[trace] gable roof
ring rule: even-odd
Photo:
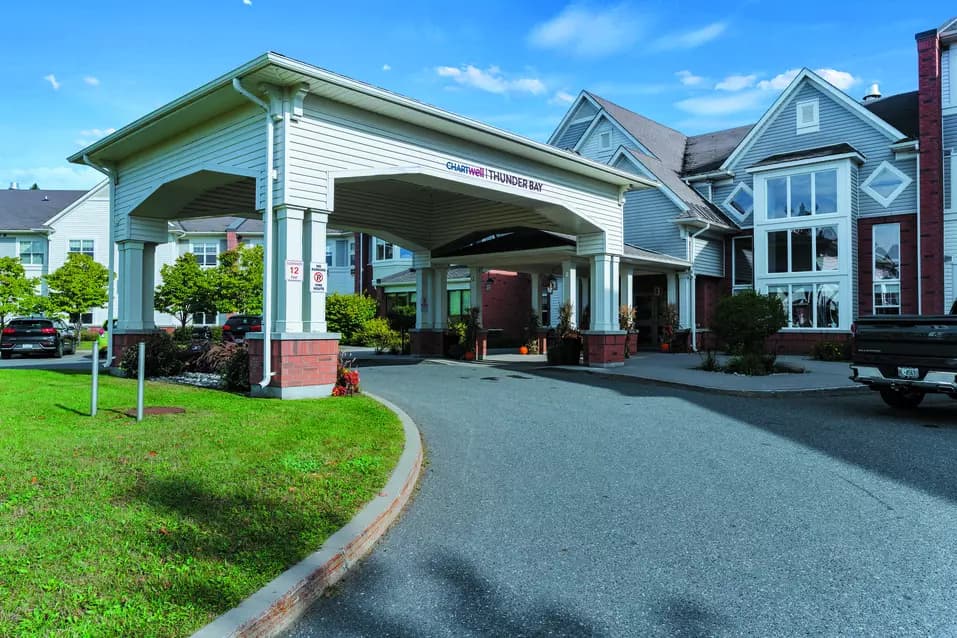
[[[29,230],[42,227],[59,213],[78,200],[89,191],[83,190],[22,190],[12,189],[0,191],[0,230]]]
[[[597,103],[631,135],[650,151],[670,170],[677,172],[681,172],[687,137],[682,133],[648,118],[633,112],[617,104],[587,91],[582,92],[587,95]]]
[[[704,173],[718,169],[724,161],[755,125],[746,125],[733,128],[688,137],[685,149],[682,173],[687,174]]]
[[[826,95],[830,96],[836,102],[843,105],[851,112],[883,133],[891,140],[896,141],[907,139],[907,136],[892,125],[875,114],[809,69],[804,67],[781,94],[776,99],[771,106],[721,165],[720,169],[727,169],[751,147],[763,130],[775,120],[780,111],[804,83],[810,83]]]
[[[912,91],[881,98],[863,103],[863,107],[898,130],[910,139],[917,139],[919,135],[918,102],[918,91]]]

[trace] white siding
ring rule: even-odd
[[[17,257],[17,241],[15,237],[9,236],[5,237],[0,237],[0,257]]]
[[[942,52],[941,65],[942,89],[942,105],[944,109],[953,106],[957,106],[957,98],[955,98],[955,92],[957,92],[957,84],[952,81],[952,75],[954,56],[953,49],[947,49]]]

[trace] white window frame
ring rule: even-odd
[[[850,309],[849,302],[850,295],[845,290],[846,282],[832,278],[826,278],[819,280],[802,280],[770,281],[762,289],[763,294],[770,294],[770,287],[786,287],[788,291],[787,296],[788,301],[785,307],[788,327],[782,330],[789,332],[828,331],[833,332],[844,331],[843,326],[850,323],[848,315],[853,313],[844,309]],[[835,327],[817,327],[817,314],[818,305],[817,301],[818,287],[824,285],[836,285],[839,291],[838,302],[839,325]],[[793,325],[793,287],[810,287],[812,291],[811,314],[811,327],[797,327]]]
[[[745,290],[753,290],[754,286],[755,267],[754,260],[755,251],[754,250],[754,235],[732,237],[731,264],[732,274],[731,281],[733,294]],[[736,269],[737,262],[735,245],[737,241],[747,239],[751,240],[752,266],[752,275],[750,284],[737,284]]]
[[[374,262],[391,261],[395,259],[398,248],[395,244],[376,237],[375,239],[374,254]],[[383,248],[383,255],[385,255],[388,248],[391,255],[379,258],[379,249],[381,245]]]
[[[95,259],[95,240],[91,239],[70,239],[68,242],[68,254],[76,253],[85,254]],[[79,242],[79,249],[74,251],[73,246],[75,242]],[[88,243],[89,245],[89,250],[86,250],[84,245]]]
[[[203,240],[199,239],[191,241],[190,246],[190,252],[196,257],[197,261],[202,268],[215,268],[218,264],[218,258],[220,250],[220,245],[219,241],[214,239],[208,240]],[[214,263],[210,265],[206,263],[207,257],[211,254],[214,258]],[[204,252],[198,252],[196,248],[202,246]],[[214,249],[214,252],[210,253],[208,249],[211,245]]]
[[[851,159],[838,159],[793,167],[754,172],[754,233],[755,289],[766,294],[769,286],[790,285],[838,284],[839,288],[839,326],[835,328],[784,328],[782,332],[806,333],[811,332],[848,333],[853,319],[853,291],[855,287],[852,276],[851,189]],[[767,253],[768,233],[801,228],[822,226],[837,226],[838,238],[838,269],[834,270],[787,273],[768,273],[768,257]],[[832,169],[837,171],[837,212],[773,219],[767,219],[767,181],[771,179]],[[790,307],[787,314],[790,322]]]
[[[211,326],[218,325],[219,321],[218,322],[219,317],[218,313],[214,310],[193,313],[191,317],[192,323],[195,326]],[[203,320],[199,322],[196,318],[202,316]],[[208,321],[211,317],[212,321]]]
[[[701,196],[706,198],[709,202],[713,202],[713,186],[710,181],[706,181],[699,184],[699,186],[706,188],[706,192],[702,192],[695,188],[694,189]]]
[[[18,257],[23,265],[43,266],[46,262],[46,252],[43,239],[34,238],[17,238],[17,245]],[[23,245],[26,241],[31,243],[31,250],[27,252],[22,251]],[[30,255],[32,259],[28,262],[23,260],[23,255]],[[39,254],[39,261],[34,261],[32,257]],[[35,249],[39,246],[39,250]]]
[[[872,239],[871,253],[872,255],[872,268],[871,272],[872,286],[872,310],[873,314],[878,314],[878,308],[882,309],[897,308],[897,313],[881,313],[884,314],[901,314],[902,291],[901,288],[902,279],[903,259],[901,240],[901,224],[898,222],[890,222],[892,223],[874,224],[871,229]],[[875,274],[877,270],[876,253],[876,238],[877,234],[875,231],[878,226],[897,226],[897,240],[899,252],[898,279],[889,279],[877,280]],[[879,306],[877,302],[877,288],[892,285],[897,286],[898,290],[898,303],[896,306],[883,304]]]
[[[722,204],[722,207],[740,221],[742,221],[753,214],[756,198],[753,190],[747,183],[742,181],[736,186]],[[745,190],[751,197],[752,203],[748,211],[743,216],[731,203],[741,190]]]
[[[764,234],[765,242],[769,241],[769,234],[773,232],[787,232],[787,264],[788,270],[779,272],[772,272],[768,270],[769,276],[784,275],[788,274],[829,273],[835,272],[835,269],[818,269],[817,264],[817,233],[818,229],[840,226],[834,223],[824,223],[826,224],[804,225],[791,227],[784,229],[775,228],[767,230]],[[811,244],[811,269],[799,271],[792,270],[794,258],[792,243],[794,230],[810,230]],[[838,242],[838,262],[840,265],[841,257],[841,251],[840,242]]]
[[[795,118],[796,124],[796,134],[800,135],[802,134],[820,132],[820,122],[819,99],[814,99],[799,101],[796,104],[796,114]],[[811,121],[802,121],[802,115],[804,108],[809,106],[812,107],[813,116]]]
[[[897,198],[897,197],[907,189],[913,180],[887,160],[884,160],[868,177],[861,185],[860,189],[880,204],[885,208],[889,207]],[[898,177],[901,181],[900,185],[887,197],[883,196],[875,190],[871,188],[871,184],[883,170],[889,170],[894,176]]]

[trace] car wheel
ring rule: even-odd
[[[77,342],[74,338],[74,340],[71,340],[71,345],[68,354],[72,355],[76,354],[77,348]]]
[[[63,345],[62,341],[58,341],[53,357],[58,359],[63,357]]]
[[[887,388],[880,390],[880,394],[885,403],[891,407],[901,409],[912,409],[917,408],[924,398],[925,392],[918,390],[899,390]]]

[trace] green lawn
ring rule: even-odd
[[[0,370],[0,636],[186,636],[233,606],[294,563],[315,550],[384,485],[404,446],[401,424],[393,414],[369,399],[358,397],[303,401],[255,400],[223,393],[164,384],[147,384],[146,406],[180,406],[186,414],[147,417],[141,424],[121,413],[135,405],[135,381],[101,376],[99,416],[88,418],[89,376],[42,371]]]

